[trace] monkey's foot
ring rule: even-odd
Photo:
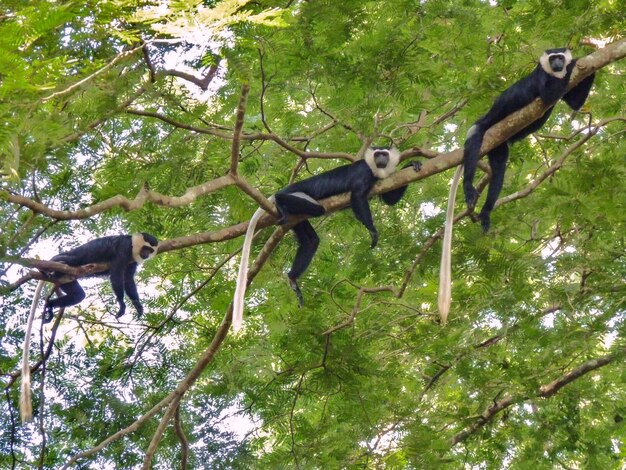
[[[139,318],[142,317],[144,312],[143,307],[140,302],[137,302],[133,301],[133,305],[135,308],[137,312],[137,314]]]
[[[488,232],[490,228],[490,213],[486,212],[481,212],[478,217],[481,223],[482,228],[484,233]]]
[[[288,277],[289,284],[292,289],[295,293],[298,301],[298,305],[300,308],[302,307],[304,302],[302,293],[298,285],[296,280],[289,278]]]
[[[43,318],[43,323],[49,323],[53,318],[54,317],[53,308],[47,305],[44,308],[43,315],[42,320]]]
[[[468,187],[470,188],[465,188],[465,198],[467,206],[470,211],[473,211],[476,205],[479,195],[478,191],[473,187]]]
[[[379,237],[378,236],[378,232],[376,231],[370,231],[371,239],[371,244],[370,248],[375,248],[378,242]]]
[[[121,304],[117,314],[114,316],[117,318],[119,318],[125,314],[126,307],[125,304]]]

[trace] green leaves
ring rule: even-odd
[[[291,232],[272,251],[248,290],[243,332],[220,341],[219,328],[232,299],[242,240],[236,233],[259,205],[236,184],[210,189],[231,167],[233,132],[242,83],[250,84],[236,174],[267,197],[289,183],[346,163],[337,154],[355,155],[368,138],[431,154],[461,148],[466,131],[504,89],[530,71],[543,48],[569,45],[577,58],[593,50],[592,44],[623,33],[626,15],[619,2],[416,2],[411,0],[318,2],[181,1],[8,2],[0,6],[0,212],[1,282],[5,287],[27,273],[6,260],[18,257],[48,257],[85,239],[105,234],[146,231],[166,242],[167,249],[139,271],[138,283],[147,314],[140,320],[128,314],[118,323],[107,310],[113,300],[107,281],[86,281],[86,302],[67,311],[45,369],[32,374],[40,426],[17,428],[19,350],[33,286],[28,283],[0,297],[0,367],[8,385],[0,437],[0,467],[30,464],[58,468],[150,412],[151,417],[76,466],[138,466],[150,459],[155,468],[175,468],[188,448],[190,467],[409,468],[469,467],[492,468],[561,467],[617,468],[624,465],[624,352],[626,162],[624,61],[600,69],[585,113],[572,114],[562,103],[538,134],[512,146],[503,195],[522,195],[496,208],[488,235],[466,217],[454,227],[452,309],[447,326],[438,324],[436,307],[442,224],[452,172],[431,175],[410,186],[404,199],[393,208],[371,199],[372,213],[380,234],[379,246],[371,250],[369,235],[349,209],[312,220],[322,243],[301,284],[306,304],[300,309],[285,277],[297,249]],[[131,200],[149,193],[151,198],[129,211],[119,204],[81,220],[57,220],[16,203],[18,195],[49,208],[76,211],[121,195]],[[163,436],[154,438],[166,408],[161,404],[179,387],[181,425],[189,445],[167,420]],[[597,358],[615,354],[611,362],[582,374],[546,398],[540,390]],[[261,253],[275,227],[268,227],[253,242],[252,258]],[[39,332],[33,336],[32,362],[39,360]],[[568,148],[590,133],[596,134],[569,154]],[[190,198],[182,205],[170,201],[185,194]],[[456,213],[465,207],[459,194]],[[44,346],[52,333],[44,328]]]

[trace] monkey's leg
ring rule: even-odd
[[[297,280],[307,269],[318,248],[320,240],[313,227],[307,219],[292,227],[298,243],[298,247],[295,258],[293,262],[292,267],[288,275],[290,286],[294,291],[297,297],[299,306],[302,307],[303,303],[303,297],[300,289],[298,285]]]
[[[280,192],[275,195],[275,203],[281,216],[280,224],[284,224],[286,221],[287,215],[303,215],[320,216],[324,214],[325,210],[323,206],[319,204],[316,200],[306,194],[301,192],[287,193],[282,193]]]
[[[381,198],[385,204],[390,205],[394,205],[401,200],[407,190],[408,186],[403,186],[394,190],[381,194]],[[410,162],[403,166],[403,169],[412,166],[415,172],[419,172],[421,169],[421,163],[417,161],[413,161],[415,162]]]
[[[115,316],[118,318],[124,315],[126,307],[124,300],[125,271],[126,263],[121,260],[115,259],[110,268],[110,282],[118,302],[119,308],[118,312]]]
[[[464,146],[464,170],[463,185],[466,203],[470,210],[475,207],[478,197],[478,193],[473,184],[477,166],[480,155],[480,150],[484,136],[484,132],[481,126],[477,123],[472,126],[468,131],[466,140]]]
[[[488,155],[489,162],[492,170],[492,177],[490,182],[486,200],[479,215],[484,233],[488,231],[490,226],[490,214],[493,209],[495,204],[502,189],[503,183],[509,151],[508,144],[505,142],[491,151]]]
[[[61,285],[58,288],[66,294],[66,295],[50,300],[49,300],[44,308],[44,316],[43,320],[46,324],[53,319],[53,308],[62,308],[79,304],[85,297],[85,293],[77,280],[72,281]]]

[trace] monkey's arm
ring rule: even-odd
[[[119,305],[119,309],[116,317],[118,318],[125,313],[126,306],[124,300],[125,274],[128,260],[131,256],[119,256],[112,261],[110,269],[110,282]]]
[[[584,79],[576,86],[566,93],[562,98],[573,110],[578,111],[584,104],[588,96],[596,74],[592,74]]]
[[[405,193],[409,185],[407,185],[388,192],[381,194],[381,198],[385,204],[390,205],[394,205],[401,200]],[[415,172],[420,171],[421,167],[421,163],[417,161],[413,161],[415,162],[410,162],[404,165],[402,169],[412,166]]]
[[[368,194],[371,188],[372,187],[364,186],[362,188],[353,190],[351,194],[351,206],[356,218],[367,228],[370,233],[372,242],[371,243],[371,248],[373,248],[377,245],[378,239],[378,233],[374,225],[368,201]]]
[[[140,300],[137,290],[136,284],[134,278],[137,268],[137,263],[132,263],[127,266],[125,273],[124,280],[124,289],[127,295],[131,300],[139,316],[143,316],[143,307]]]

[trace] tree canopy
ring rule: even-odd
[[[279,0],[98,1],[4,0],[0,6],[0,293],[0,373],[5,394],[0,419],[0,465],[4,468],[529,468],[622,468],[626,463],[626,185],[626,9],[621,1]],[[446,326],[438,320],[437,298],[441,237],[453,168],[461,164],[465,133],[504,89],[531,71],[544,49],[567,46],[582,60],[573,80],[597,70],[591,96],[578,114],[559,101],[545,127],[512,147],[503,193],[485,235],[459,195],[453,242],[453,303]],[[321,239],[320,249],[301,282],[305,304],[300,309],[285,276],[297,250],[292,232],[267,213],[254,240],[243,330],[233,335],[230,319],[240,249],[249,219],[258,207],[274,210],[267,198],[289,183],[355,160],[372,144],[397,144],[404,159],[421,159],[420,173],[408,168],[377,184],[374,195],[409,183],[407,195],[394,208],[370,200],[380,239],[373,250],[367,230],[353,217],[346,194],[323,201],[328,214],[311,220]],[[146,314],[139,319],[132,309],[116,320],[117,306],[108,281],[86,281],[87,299],[45,325],[36,322],[31,345],[35,420],[22,425],[17,408],[24,327],[43,260],[101,235],[148,232],[161,240],[159,252],[137,275]],[[545,110],[539,101],[490,130],[487,145],[499,144]],[[486,161],[479,175],[482,189],[490,177]]]

